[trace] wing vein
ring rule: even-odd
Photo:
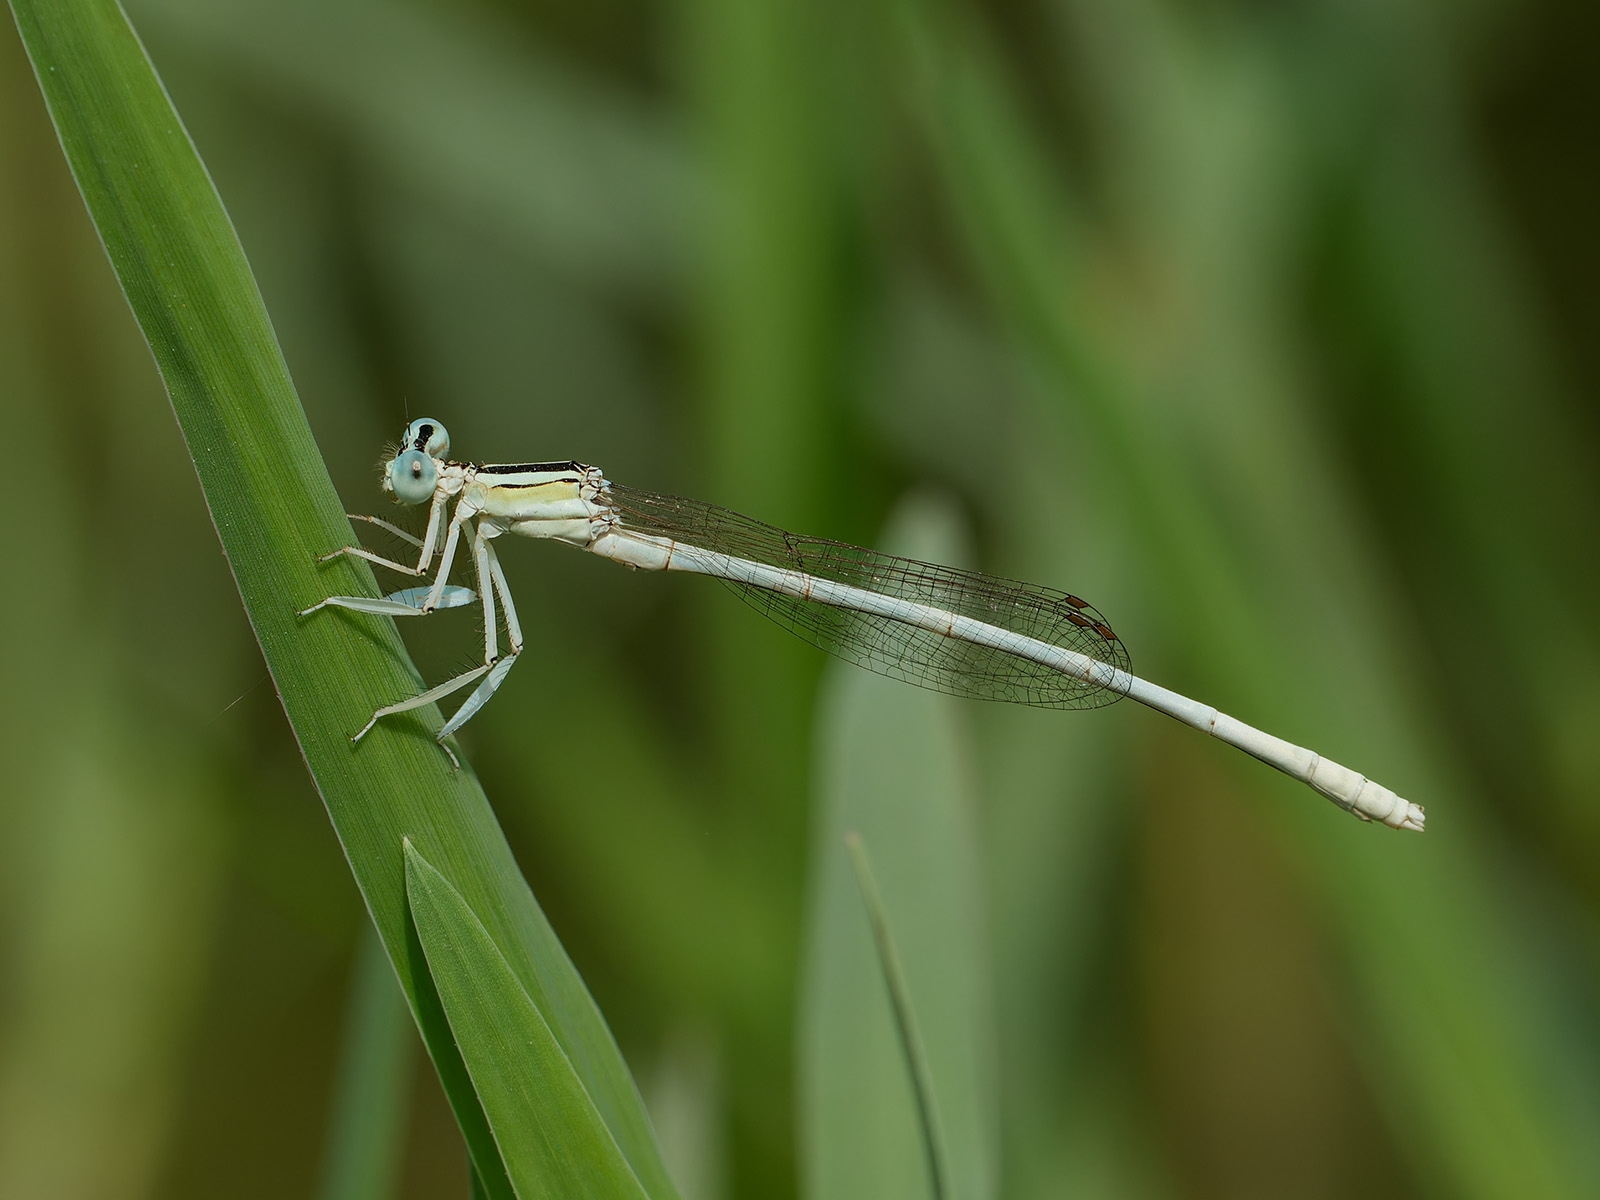
[[[942,609],[1082,654],[1126,672],[1132,668],[1128,652],[1099,611],[1076,596],[1055,589],[881,553],[845,543],[796,535],[709,503],[609,484],[604,497],[622,527],[772,566]],[[832,607],[727,579],[724,583],[759,611],[807,641],[840,658],[892,678],[958,696],[1060,709],[1092,708],[1114,703],[1121,694],[994,647],[978,645],[876,614]]]

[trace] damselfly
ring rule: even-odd
[[[598,468],[572,462],[483,465],[451,461],[445,427],[427,418],[412,422],[385,470],[383,487],[407,505],[431,504],[426,531],[421,539],[378,517],[361,517],[420,548],[414,567],[351,545],[323,557],[353,555],[407,575],[427,577],[437,549],[440,559],[431,586],[405,589],[383,598],[332,596],[300,614],[331,606],[390,616],[419,616],[472,602],[475,593],[446,582],[459,545],[470,543],[483,612],[485,639],[483,664],[419,695],[378,709],[353,739],[359,741],[381,718],[432,703],[476,682],[478,686],[436,735],[441,744],[489,701],[524,648],[524,639],[493,540],[506,533],[563,542],[636,569],[690,572],[722,579],[761,611],[827,652],[891,677],[959,696],[1055,708],[1096,708],[1126,696],[1219,738],[1310,786],[1359,818],[1421,831],[1424,810],[1354,771],[1131,674],[1128,653],[1103,616],[1090,604],[1067,592],[910,560],[824,539],[797,536],[711,504],[613,485]],[[497,598],[510,647],[502,655],[498,641]]]

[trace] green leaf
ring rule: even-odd
[[[244,605],[296,737],[407,997],[489,1196],[514,1194],[409,926],[401,845],[406,835],[451,873],[550,1027],[626,1157],[653,1196],[674,1196],[642,1106],[611,1034],[523,880],[479,784],[469,771],[455,772],[431,739],[440,717],[432,707],[382,724],[357,747],[348,740],[376,706],[417,692],[423,685],[390,620],[338,612],[298,621],[295,611],[332,593],[380,595],[369,568],[348,558],[319,567],[316,556],[355,540],[312,438],[256,284],[219,197],[127,19],[114,0],[13,0],[13,12],[75,179],[163,378]]]
[[[1531,937],[1517,934],[1521,896],[1487,882],[1504,878],[1503,850],[1482,823],[1473,781],[1439,737],[1402,668],[1413,654],[1380,547],[1369,537],[1360,475],[1342,476],[1311,402],[1322,381],[1289,375],[1261,335],[1286,299],[1237,265],[1261,266],[1264,231],[1292,218],[1239,203],[1232,190],[1208,193],[1201,179],[1254,178],[1253,195],[1272,195],[1264,153],[1218,164],[1235,119],[1261,140],[1300,134],[1256,125],[1293,104],[1239,103],[1239,59],[1206,63],[1197,41],[1179,56],[1207,66],[1179,88],[1136,86],[1141,118],[1117,129],[1123,155],[1158,205],[1132,208],[1116,240],[1165,261],[1172,294],[1189,298],[1178,341],[1190,348],[1154,382],[1124,343],[1094,336],[1097,274],[1074,248],[1074,207],[1006,74],[960,8],[937,0],[907,5],[921,50],[918,103],[968,259],[1031,352],[1063,421],[1111,465],[1167,620],[1203,668],[1194,691],[1226,682],[1242,719],[1273,713],[1273,729],[1373,773],[1417,801],[1441,804],[1427,839],[1382,840],[1329,817],[1325,805],[1250,767],[1248,777],[1284,800],[1265,810],[1319,902],[1353,975],[1363,1051],[1397,1144],[1447,1170],[1456,1192],[1488,1200],[1593,1195],[1593,1158],[1551,1063],[1567,1052],[1538,1045],[1540,1031],[1560,1027],[1565,1000],[1535,973],[1517,967]],[[1083,73],[1113,109],[1129,81],[1172,69],[1122,54],[1141,40],[1133,37],[1097,57],[1119,70]],[[1457,191],[1441,191],[1422,220],[1434,232]],[[1081,5],[1078,16],[1114,25],[1125,10]],[[1217,140],[1203,151],[1170,131],[1208,129]],[[1181,23],[1173,23],[1144,48],[1173,49]],[[1307,613],[1317,613],[1316,637],[1289,637]],[[1388,151],[1407,163],[1423,153],[1410,144]],[[1174,334],[1151,320],[1145,345]],[[1425,441],[1456,439],[1461,430],[1446,424]],[[1445,405],[1457,421],[1460,399],[1452,387]]]
[[[404,1134],[415,1042],[409,1015],[384,948],[373,930],[368,929],[361,940],[347,1011],[338,1083],[318,1194],[321,1200],[386,1200],[396,1194],[404,1148]]]
[[[886,911],[871,868],[870,857],[858,833],[850,832],[843,838],[866,911],[912,1089],[920,1135],[922,1139],[930,1189],[934,1200],[944,1200],[951,1192],[950,1174],[943,1125],[934,1091],[931,1070]]]
[[[483,925],[461,895],[407,840],[405,844],[407,889],[416,930],[447,1017],[486,1112],[512,1183],[521,1198],[645,1197],[645,1193],[547,1023]]]
[[[854,830],[870,850],[879,894],[926,1065],[928,1108],[938,1113],[938,1155],[948,1166],[948,1196],[976,1200],[996,1194],[992,1029],[973,807],[976,784],[962,705],[950,698],[839,664],[829,675],[819,714],[818,756],[819,802],[812,863],[799,1059],[805,1193],[817,1200],[910,1200],[934,1194],[918,1101],[865,905],[844,845],[845,834]],[[927,502],[908,505],[885,542],[899,552],[937,561],[960,560],[953,515]]]

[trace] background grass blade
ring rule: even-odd
[[[437,712],[380,728],[358,749],[347,740],[375,704],[414,691],[421,683],[390,623],[366,619],[296,620],[294,610],[331,592],[378,592],[369,570],[343,561],[318,570],[314,556],[353,539],[307,426],[253,278],[215,190],[131,28],[116,3],[16,0],[13,11],[73,173],[168,390],[244,605],[291,724],[403,986],[490,1195],[511,1194],[488,1128],[407,926],[401,841],[407,834],[458,879],[530,996],[534,996],[629,1160],[654,1195],[672,1194],[636,1093],[609,1032],[523,881],[478,784],[469,772],[453,773],[426,733]]]
[[[1463,1193],[1489,1198],[1584,1195],[1594,1171],[1577,1138],[1578,1124],[1553,1097],[1549,1054],[1536,1030],[1559,1026],[1562,999],[1534,975],[1482,981],[1482,964],[1517,956],[1519,906],[1480,885],[1503,868],[1483,830],[1474,784],[1439,747],[1400,680],[1405,640],[1384,614],[1382,574],[1353,486],[1335,484],[1334,449],[1287,399],[1302,382],[1293,354],[1263,353],[1259,331],[1275,318],[1270,293],[1283,248],[1257,243],[1289,232],[1273,223],[1275,151],[1293,132],[1273,125],[1274,107],[1253,102],[1269,68],[1240,47],[1214,56],[1155,8],[1143,15],[1159,27],[1138,66],[1167,77],[1168,90],[1130,98],[1119,147],[1125,170],[1166,178],[1161,204],[1132,218],[1129,234],[1158,248],[1177,300],[1171,348],[1184,370],[1147,376],[1136,352],[1089,338],[1091,281],[1081,261],[1081,226],[1058,218],[1076,208],[1051,171],[1015,95],[955,8],[930,0],[921,8],[919,99],[970,260],[1038,356],[1051,400],[1119,465],[1121,501],[1139,530],[1160,595],[1186,598],[1170,612],[1199,667],[1191,694],[1212,696],[1205,677],[1229,678],[1239,698],[1235,713],[1274,712],[1280,733],[1313,728],[1326,751],[1420,796],[1436,795],[1451,806],[1447,850],[1384,844],[1326,824],[1304,800],[1271,813],[1304,862],[1322,911],[1337,926],[1361,1002],[1385,1048],[1375,1055],[1386,1112],[1410,1138],[1427,1137],[1434,1160],[1450,1163]],[[1163,104],[1180,105],[1212,153],[1170,157],[1163,134],[1180,118]],[[1289,611],[1325,610],[1323,635],[1306,645],[1288,633]],[[1256,178],[1263,212],[1232,204],[1225,180]],[[1088,38],[1128,36],[1118,19],[1075,12]],[[1119,90],[1126,80],[1089,73],[1096,86]],[[1243,544],[1274,548],[1252,561]]]
[[[348,1003],[337,1088],[317,1200],[391,1200],[399,1184],[415,1037],[409,1013],[386,952],[375,931],[367,931],[357,957],[356,974]]]
[[[931,1196],[928,1156],[915,1093],[867,912],[843,839],[854,830],[870,850],[884,915],[892,928],[910,1006],[916,1013],[948,1176],[947,1197],[982,1200],[996,1194],[996,1128],[989,981],[976,842],[972,830],[975,775],[964,704],[835,663],[821,700],[818,787],[799,1051],[805,1194],[819,1200],[909,1200]],[[963,558],[956,517],[946,505],[923,498],[905,504],[884,542],[897,552],[944,563]]]
[[[418,936],[445,1012],[487,1114],[512,1183],[521,1199],[575,1200],[584,1197],[645,1200],[646,1195],[547,1024],[481,923],[457,890],[406,841],[407,893]]]
[[[945,1139],[927,1056],[892,933],[866,850],[859,835],[850,831],[843,839],[864,905],[891,1006],[893,1018],[913,1092],[920,1135],[924,1145],[929,1191],[933,1200],[945,1200],[951,1191]]]

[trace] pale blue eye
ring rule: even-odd
[[[438,481],[438,471],[432,457],[416,449],[408,449],[400,453],[388,466],[388,479],[390,488],[404,504],[421,504],[432,498]]]
[[[444,426],[439,422],[431,418],[419,418],[408,425],[402,439],[402,449],[420,451],[434,458],[446,458],[449,452],[449,436]]]

